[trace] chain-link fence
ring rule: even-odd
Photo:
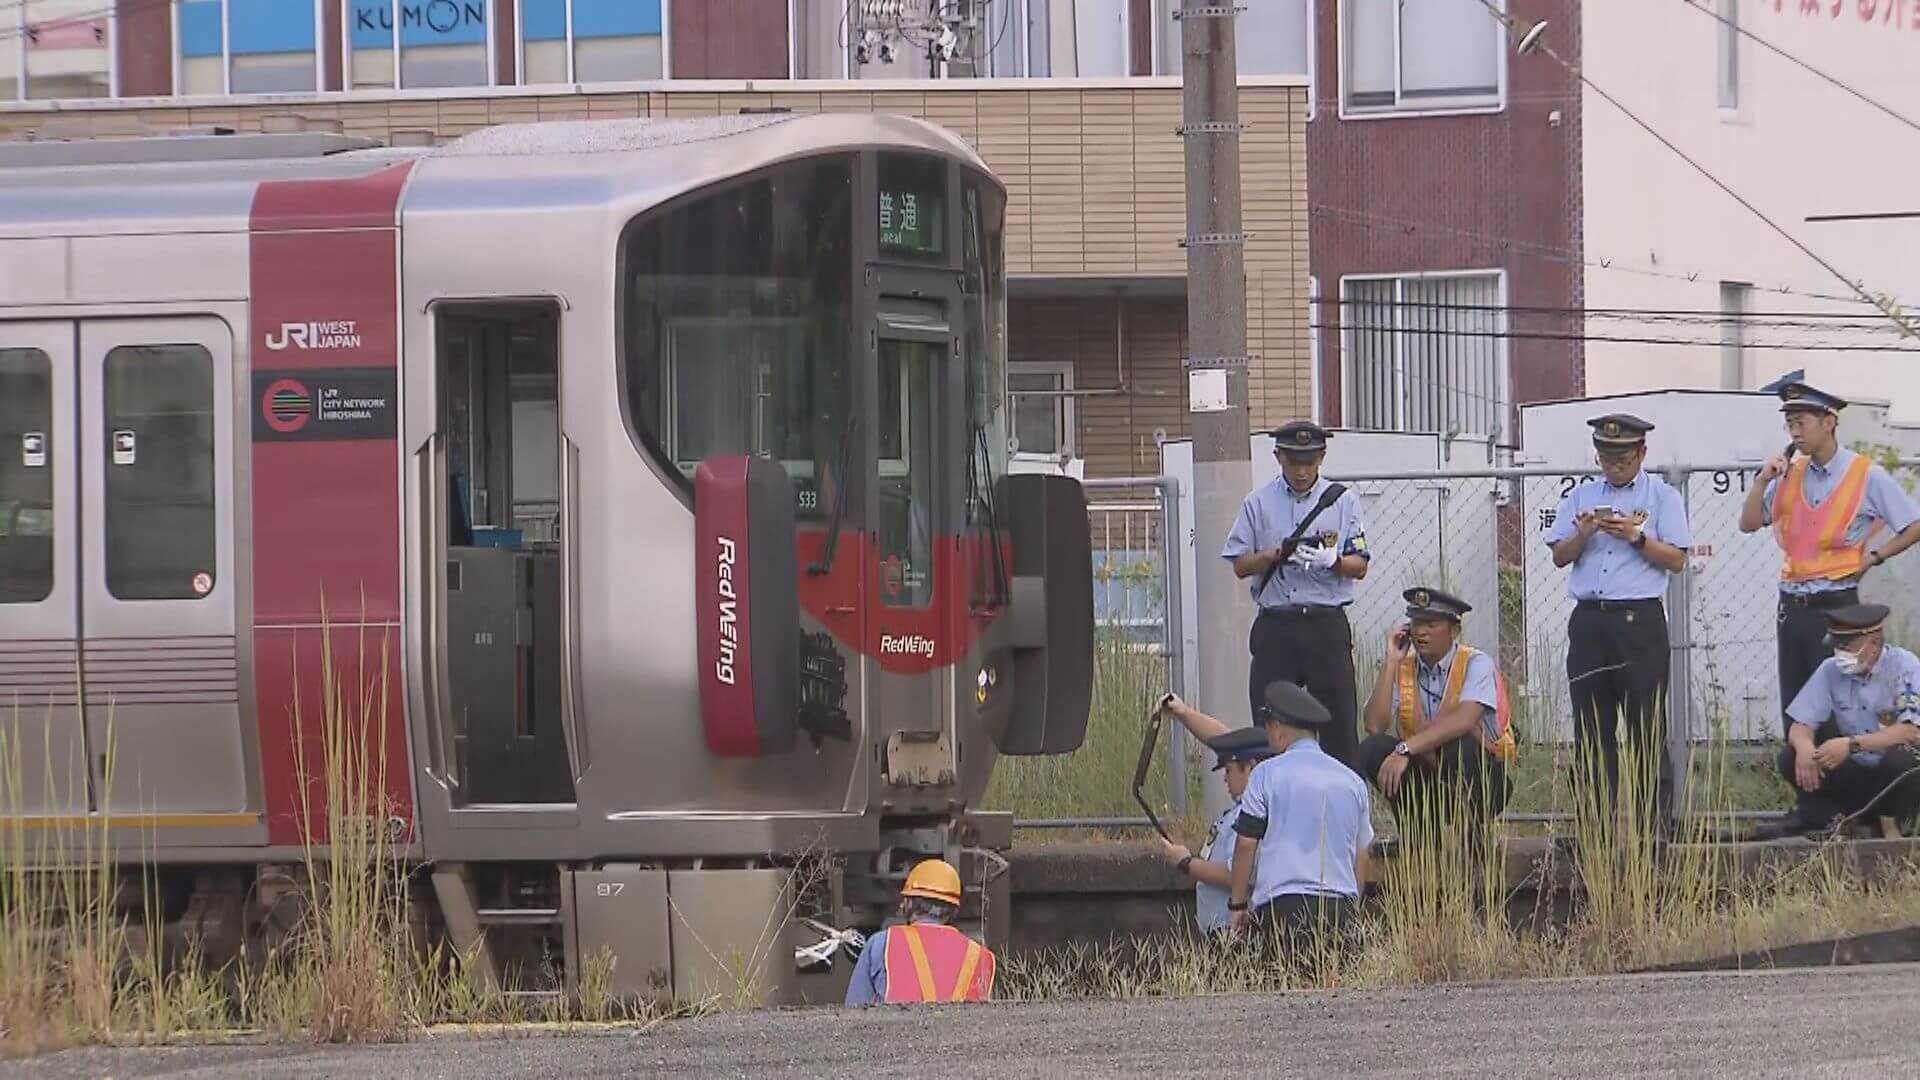
[[[1465,620],[1464,641],[1497,657],[1507,679],[1518,737],[1536,747],[1529,768],[1542,774],[1565,764],[1574,729],[1566,666],[1568,624],[1575,602],[1569,591],[1570,568],[1555,567],[1545,540],[1566,495],[1594,470],[1531,468],[1403,472],[1332,476],[1359,496],[1373,560],[1349,610],[1355,644],[1356,683],[1364,699],[1390,633],[1404,619],[1403,591],[1418,584],[1454,593],[1474,607]],[[1669,575],[1666,601],[1673,661],[1667,712],[1674,750],[1711,746],[1752,762],[1754,792],[1737,798],[1768,807],[1787,797],[1769,774],[1765,747],[1783,735],[1775,655],[1780,554],[1769,529],[1743,535],[1738,527],[1742,504],[1757,479],[1758,464],[1673,466],[1657,473],[1680,492],[1688,513],[1690,540],[1687,572]],[[1895,559],[1864,579],[1862,596],[1894,608],[1889,637],[1894,644],[1920,645],[1920,555]],[[1176,555],[1177,592],[1193,597],[1197,573],[1228,573],[1214,553],[1193,552],[1190,511],[1177,528],[1185,548]],[[1195,648],[1191,598],[1184,611],[1176,601],[1168,640],[1190,654]],[[1920,487],[1920,461],[1884,462],[1907,491]],[[1198,673],[1190,655],[1184,658],[1187,678]],[[1689,754],[1681,753],[1675,766],[1687,771]]]

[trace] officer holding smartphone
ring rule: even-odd
[[[1671,820],[1672,794],[1662,723],[1671,660],[1663,599],[1669,574],[1684,569],[1691,537],[1681,493],[1643,468],[1652,424],[1630,414],[1610,414],[1589,420],[1601,475],[1585,479],[1563,498],[1545,538],[1557,567],[1572,566],[1568,588],[1576,604],[1569,621],[1567,667],[1576,733],[1576,786],[1597,812],[1613,813],[1619,776],[1619,729],[1624,728],[1638,772],[1635,788],[1643,801],[1635,821],[1665,831]]]

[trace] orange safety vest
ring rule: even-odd
[[[1867,544],[1882,525],[1876,520],[1859,544],[1845,544],[1845,533],[1865,500],[1872,463],[1868,456],[1856,454],[1840,481],[1818,507],[1808,505],[1804,497],[1804,478],[1811,459],[1796,459],[1776,489],[1771,511],[1775,536],[1784,556],[1780,579],[1791,582],[1848,579],[1859,575],[1867,568]]]
[[[995,955],[957,929],[945,925],[906,925],[895,926],[886,933],[885,967],[887,979],[886,1002],[890,1004],[929,1003],[989,1000],[995,972]]]
[[[1496,665],[1495,678],[1497,691],[1496,722],[1498,737],[1490,740],[1483,724],[1476,724],[1476,734],[1484,749],[1509,766],[1517,759],[1517,744],[1511,732],[1511,710],[1505,680]],[[1402,740],[1415,736],[1420,726],[1418,712],[1417,657],[1411,653],[1400,661],[1398,724]],[[1459,644],[1437,712],[1458,702],[1469,663],[1478,652],[1463,644]]]

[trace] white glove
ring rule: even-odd
[[[1306,569],[1324,571],[1331,570],[1340,556],[1334,548],[1327,546],[1319,547],[1301,547],[1296,549],[1293,558],[1295,563]]]

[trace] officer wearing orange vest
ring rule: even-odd
[[[1784,731],[1791,731],[1793,720],[1785,711],[1829,653],[1827,611],[1859,603],[1858,584],[1862,574],[1920,541],[1920,510],[1884,468],[1840,445],[1837,435],[1838,412],[1847,402],[1794,380],[1779,387],[1791,448],[1803,457],[1776,456],[1765,463],[1742,508],[1739,529],[1748,534],[1770,524],[1783,553],[1778,614],[1778,664]]]
[[[1860,575],[1920,541],[1920,510],[1884,468],[1839,444],[1839,413],[1848,403],[1802,382],[1789,382],[1779,390],[1794,449],[1806,457],[1773,457],[1761,470],[1761,481],[1747,490],[1747,502],[1740,507],[1740,532],[1756,532],[1771,524],[1784,558],[1780,567],[1780,704],[1784,710],[1826,656],[1826,611],[1859,602]]]
[[[1391,633],[1374,687],[1363,710],[1368,736],[1359,747],[1360,772],[1387,797],[1404,829],[1408,810],[1448,792],[1458,795],[1465,810],[1476,819],[1489,819],[1503,810],[1510,792],[1506,769],[1517,757],[1504,688],[1494,658],[1460,643],[1463,616],[1473,609],[1466,601],[1426,587],[1406,590],[1408,622]]]
[[[995,971],[995,954],[950,925],[963,895],[956,868],[942,859],[926,859],[912,867],[902,891],[899,912],[905,923],[881,930],[867,940],[849,986],[845,1002],[848,1006],[983,1001],[990,999]]]

